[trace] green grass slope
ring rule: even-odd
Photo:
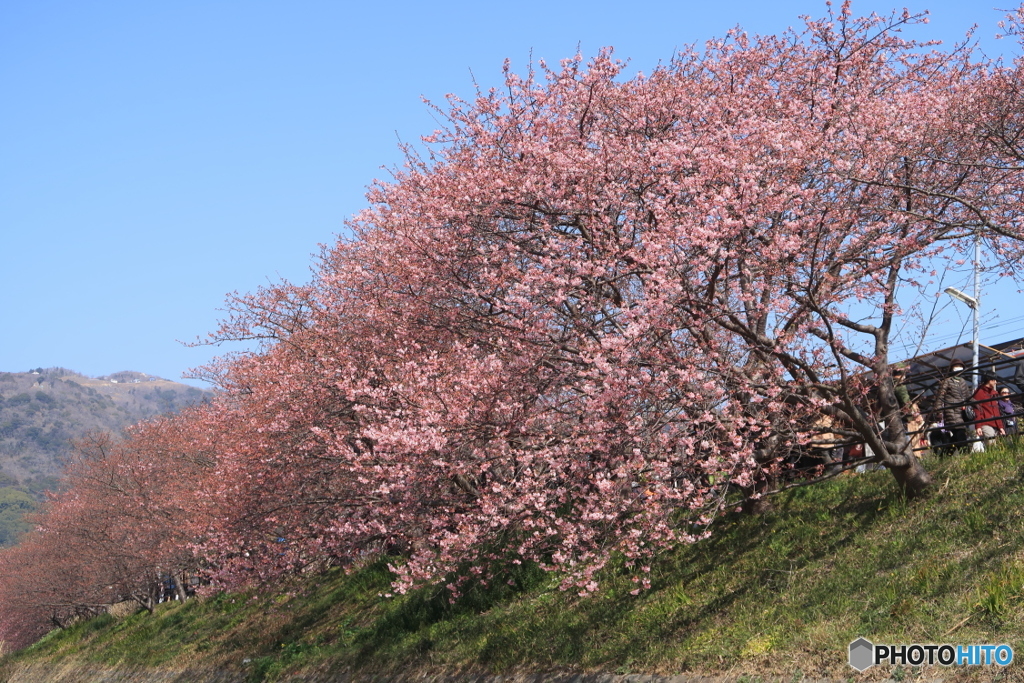
[[[820,485],[795,489],[774,498],[774,509],[760,516],[731,515],[718,520],[713,538],[666,554],[652,565],[652,589],[633,597],[626,571],[613,567],[604,572],[600,594],[584,598],[557,589],[558,577],[528,567],[515,570],[498,586],[478,586],[452,606],[439,591],[427,590],[388,599],[388,574],[382,562],[348,574],[337,569],[261,592],[217,595],[119,619],[109,615],[51,635],[33,646],[0,661],[0,680],[30,680],[25,672],[128,670],[214,672],[240,680],[325,680],[348,671],[365,677],[449,672],[504,673],[538,671],[728,675],[732,681],[832,677],[841,680],[1023,680],[1024,669],[1024,455],[1016,449],[994,449],[989,452],[927,462],[937,484],[928,499],[908,502],[899,497],[887,472],[841,477]],[[859,675],[846,664],[847,645],[861,635],[877,643],[1010,643],[1019,658],[1009,668],[877,667]]]

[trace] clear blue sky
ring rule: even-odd
[[[555,62],[580,50],[589,56],[608,44],[636,70],[647,71],[685,45],[721,35],[738,23],[751,33],[775,33],[800,23],[800,14],[823,15],[826,4],[812,0],[706,2],[521,1],[512,3],[418,2],[112,1],[72,2],[0,0],[0,311],[0,372],[60,365],[94,376],[132,368],[174,380],[218,351],[179,345],[215,328],[226,293],[252,290],[270,280],[306,281],[317,246],[343,230],[343,221],[363,207],[365,186],[401,161],[397,140],[416,141],[436,126],[421,97],[441,101],[447,92],[471,96],[473,77],[485,86],[498,83],[505,57],[521,72],[531,57]],[[975,22],[987,51],[1016,49],[1014,42],[992,40],[1000,14],[985,3],[944,0],[910,5],[911,11],[932,10],[931,24],[920,34],[954,42]],[[1024,336],[1014,287],[985,299],[989,341]],[[954,344],[967,314],[947,306],[932,347]],[[854,13],[887,12],[897,6],[875,1],[854,3]]]

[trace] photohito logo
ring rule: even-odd
[[[956,645],[946,644],[876,645],[864,638],[859,638],[849,644],[849,665],[860,672],[878,664],[901,664],[914,666],[939,664],[943,666],[984,666],[995,665],[1004,667],[1012,663],[1014,654],[1011,646],[1004,644]]]

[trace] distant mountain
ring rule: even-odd
[[[63,368],[38,369],[21,373],[0,373],[0,545],[8,544],[15,530],[4,520],[18,518],[32,499],[38,499],[42,490],[56,488],[72,440],[92,431],[116,432],[143,419],[166,413],[175,412],[188,405],[204,401],[212,396],[212,392],[138,372],[126,371],[98,378],[90,378]]]

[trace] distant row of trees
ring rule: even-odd
[[[854,18],[848,5],[798,32],[755,39],[737,32],[630,80],[608,52],[519,76],[507,71],[505,88],[450,102],[445,128],[428,137],[392,182],[372,187],[369,207],[350,224],[354,236],[325,250],[310,285],[281,284],[237,299],[214,340],[258,340],[259,350],[223,359],[204,372],[224,390],[212,403],[132,428],[122,442],[96,437],[82,443],[68,473],[68,490],[54,497],[21,545],[0,555],[0,630],[18,644],[123,597],[148,605],[148,588],[164,573],[199,570],[220,586],[242,586],[291,572],[391,553],[397,591],[442,580],[454,598],[468,581],[490,581],[508,563],[531,562],[561,573],[564,588],[593,591],[596,572],[615,554],[623,556],[639,590],[647,584],[647,559],[666,546],[703,537],[716,513],[768,489],[782,459],[813,439],[813,426],[827,414],[836,433],[866,442],[908,495],[926,491],[931,479],[914,455],[893,394],[888,343],[895,321],[928,286],[932,262],[968,252],[977,237],[1010,276],[1023,254],[1024,62],[1006,66],[979,61],[968,47],[938,53],[901,38],[898,30],[916,17]],[[1016,35],[1024,8],[1008,19],[1007,32]]]

